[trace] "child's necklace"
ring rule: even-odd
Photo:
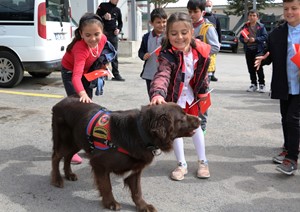
[[[98,55],[98,45],[97,45],[96,49],[96,53],[95,55],[91,47],[89,47],[90,53],[91,53],[93,57],[97,57]]]

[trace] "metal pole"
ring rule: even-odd
[[[256,9],[256,0],[253,0],[253,9],[257,10]]]
[[[136,18],[136,0],[131,0],[131,27],[132,37],[132,41],[136,41],[137,39],[137,32],[136,27],[137,23]]]
[[[95,1],[93,0],[87,0],[87,12],[90,12],[95,13],[96,12]]]
[[[151,30],[150,24],[149,23],[150,18],[151,20],[151,16],[150,13],[151,15],[150,8],[150,0],[147,0],[147,15],[148,19],[147,28],[149,33]]]

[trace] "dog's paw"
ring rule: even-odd
[[[104,207],[109,209],[112,210],[117,211],[121,210],[121,206],[118,202],[114,201],[113,202],[107,203],[105,203],[103,202]]]
[[[64,187],[64,183],[62,178],[60,179],[52,179],[51,181],[51,185],[52,185],[59,188],[63,188]]]
[[[63,188],[64,186],[64,182],[60,174],[58,173],[56,173],[52,171],[51,174],[51,185],[52,185],[59,188]]]
[[[65,176],[67,180],[72,181],[77,181],[78,179],[76,174],[72,173],[69,173],[71,174],[68,174]]]
[[[148,204],[143,207],[138,208],[137,211],[140,212],[157,212],[157,211],[153,205],[149,204]]]

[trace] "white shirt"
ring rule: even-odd
[[[183,108],[185,108],[187,102],[190,106],[194,100],[194,97],[193,90],[190,85],[190,80],[193,78],[194,74],[194,63],[198,61],[193,61],[193,56],[192,51],[188,52],[190,53],[184,54],[184,59],[183,57],[185,68],[185,72],[184,85],[180,96],[178,99],[177,104]]]

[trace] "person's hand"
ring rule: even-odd
[[[114,35],[118,35],[120,31],[118,28],[114,30]]]
[[[162,96],[158,95],[156,96],[154,96],[151,100],[150,105],[155,105],[162,104],[166,103],[166,102]]]
[[[111,14],[109,13],[107,13],[103,16],[105,20],[111,20]]]
[[[146,53],[143,58],[145,60],[149,59],[151,55],[150,53]]]
[[[250,37],[248,41],[248,42],[252,43],[255,42],[255,38],[251,37]]]
[[[80,97],[79,101],[83,103],[92,103],[93,102],[89,97],[85,91],[81,91],[80,93],[79,91],[79,97]]]
[[[265,55],[261,56],[259,56],[255,58],[254,67],[256,67],[256,71],[258,71],[261,65],[262,60],[266,59],[269,55],[271,53],[267,52]]]
[[[247,43],[249,42],[249,37],[244,37],[244,42]]]

